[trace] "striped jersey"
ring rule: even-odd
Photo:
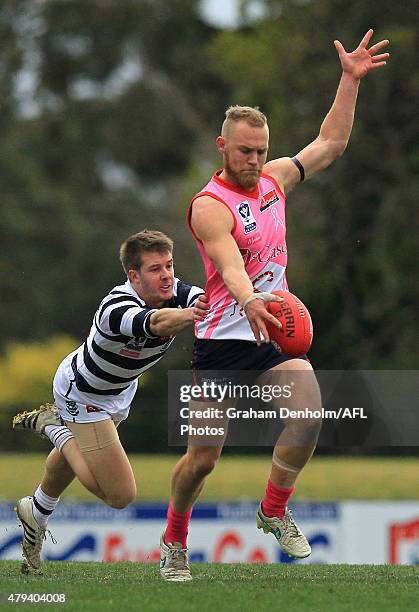
[[[71,356],[71,365],[75,384],[79,392],[102,396],[118,396],[136,385],[139,376],[158,362],[174,341],[174,337],[159,337],[150,330],[150,317],[157,309],[149,308],[132,287],[128,279],[123,285],[114,287],[102,301],[94,317],[93,322],[88,338]],[[204,293],[201,288],[189,285],[175,277],[172,298],[163,305],[163,307],[186,308],[193,306],[197,300],[199,295]]]

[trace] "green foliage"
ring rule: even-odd
[[[67,336],[54,336],[44,342],[25,344],[14,343],[7,346],[4,357],[0,360],[0,406],[16,405],[29,402],[35,407],[40,404],[51,400],[52,394],[52,380],[59,362],[69,353],[77,347],[77,343],[71,338]]]
[[[178,263],[188,262],[192,246],[179,205],[182,192],[181,175],[188,170],[193,154],[207,145],[211,135],[208,119],[225,107],[222,81],[212,73],[204,46],[217,33],[199,18],[197,1],[157,2],[124,0],[120,2],[48,0],[42,3],[30,0],[21,3],[6,2],[0,11],[0,29],[5,47],[0,68],[0,85],[3,89],[2,112],[10,108],[9,120],[5,123],[0,144],[0,242],[2,246],[0,325],[1,349],[10,340],[37,340],[56,333],[67,333],[82,340],[89,328],[92,316],[102,295],[124,278],[118,259],[119,244],[129,235],[145,227],[155,227],[179,238]],[[27,102],[11,88],[22,65],[35,81],[29,115]],[[179,275],[187,275],[178,265]]]
[[[368,76],[361,86],[354,130],[347,152],[334,166],[290,194],[288,211],[289,285],[309,306],[315,323],[314,364],[325,367],[417,368],[419,362],[417,305],[419,296],[416,268],[419,227],[416,203],[419,192],[418,37],[417,5],[411,0],[399,4],[387,0],[374,4],[360,0],[265,0],[266,18],[228,31],[218,31],[201,20],[198,0],[123,0],[119,1],[3,0],[0,9],[1,56],[0,77],[2,139],[0,143],[0,243],[3,249],[0,261],[0,348],[4,352],[7,343],[37,341],[63,332],[81,340],[85,337],[100,298],[123,277],[117,257],[120,241],[143,227],[156,227],[174,236],[178,275],[191,282],[203,280],[202,265],[183,217],[190,197],[205,183],[218,162],[213,142],[222,120],[225,107],[232,103],[259,105],[270,116],[271,156],[293,155],[314,138],[332,101],[341,72],[332,39],[337,38],[350,50],[370,26],[375,27],[375,40],[390,37],[392,56],[385,70]],[[190,357],[179,342],[169,358],[174,367],[184,367]],[[23,94],[29,74],[33,83],[32,94]]]

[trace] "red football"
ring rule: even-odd
[[[310,315],[306,307],[299,298],[287,291],[272,291],[273,294],[285,299],[281,302],[269,302],[266,309],[277,318],[282,325],[281,330],[268,323],[267,326],[271,341],[278,350],[285,355],[295,357],[305,354],[311,347],[313,336],[313,328]]]

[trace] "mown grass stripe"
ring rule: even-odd
[[[158,564],[117,563],[45,562],[42,566],[43,575],[21,576],[19,562],[0,561],[0,593],[20,592],[64,593],[66,597],[65,610],[80,612],[121,610],[149,612],[160,612],[169,600],[171,612],[209,612],[269,610],[294,610],[298,612],[315,612],[323,610],[353,612],[393,612],[398,609],[407,612],[417,610],[418,568],[411,566],[319,565],[302,565],[192,564],[193,581],[180,583],[163,582],[159,575]],[[58,610],[65,608],[57,604],[47,609]]]

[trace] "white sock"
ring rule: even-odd
[[[49,518],[56,506],[60,498],[54,498],[49,496],[43,492],[40,485],[39,485],[33,496],[32,501],[32,508],[34,517],[37,522],[41,527],[45,528],[47,524]]]
[[[63,447],[68,440],[69,440],[75,437],[68,427],[61,425],[47,425],[44,429],[44,433],[50,440],[55,447],[61,452]]]

